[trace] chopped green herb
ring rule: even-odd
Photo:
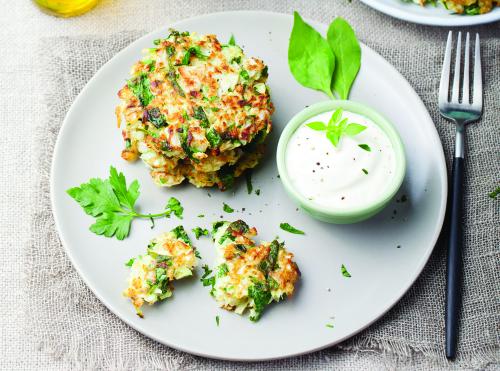
[[[222,140],[220,136],[216,130],[212,127],[210,129],[206,131],[206,137],[209,143],[211,148],[215,148],[219,145]]]
[[[497,199],[497,197],[500,193],[500,187],[497,187],[496,189],[489,193],[489,197],[493,199]]]
[[[333,324],[326,324],[326,327],[329,328],[334,328]]]
[[[228,45],[235,46],[236,44],[236,42],[233,34],[231,34],[231,36],[228,42]]]
[[[251,194],[253,190],[252,179],[252,172],[248,170],[245,174],[246,180],[247,193],[250,194]]]
[[[228,267],[226,263],[222,263],[218,268],[217,277],[223,277],[227,275],[229,271]]]
[[[180,96],[185,97],[184,91],[183,91],[178,82],[178,75],[172,70],[170,70],[167,74],[167,78],[170,82],[172,85],[172,86]]]
[[[240,75],[244,80],[248,80],[249,79],[249,75],[247,71],[243,69],[240,71]]]
[[[220,317],[217,315],[215,318],[217,326],[219,326],[220,322]]]
[[[182,225],[180,225],[175,228],[172,231],[177,239],[180,239],[186,243],[186,244],[191,245],[191,242],[188,235],[187,234]]]
[[[135,258],[131,258],[126,264],[125,262],[125,266],[131,267],[133,264],[135,260]]]
[[[131,79],[126,83],[136,97],[138,98],[142,106],[146,106],[150,103],[154,96],[150,90],[150,82],[148,77],[146,73],[142,73],[137,77]]]
[[[364,174],[368,174],[368,171],[367,170],[363,168],[362,170]]]
[[[188,65],[190,61],[191,56],[196,56],[198,59],[202,60],[206,60],[208,56],[203,55],[199,46],[193,46],[188,48],[188,49],[185,53],[181,62],[182,65]]]
[[[200,121],[200,126],[203,128],[208,128],[210,125],[209,121],[205,113],[205,112],[201,106],[199,106],[194,109],[194,113],[193,117],[198,120]]]
[[[86,214],[93,216],[97,220],[90,227],[90,231],[98,235],[103,235],[107,237],[111,237],[115,236],[118,240],[122,240],[129,235],[132,220],[135,218],[143,218],[147,219],[165,217],[170,217],[171,211],[167,210],[163,212],[155,214],[142,214],[137,212],[135,208],[135,204],[139,195],[139,182],[135,180],[127,187],[125,176],[117,171],[114,167],[110,167],[110,174],[108,179],[93,178],[77,187],[71,188],[67,190],[68,195],[78,202]]]
[[[196,217],[201,218],[205,217],[205,215],[204,214],[200,214]]]
[[[196,258],[201,259],[202,259],[201,255],[197,249],[194,250],[195,256]]]
[[[183,211],[184,209],[181,204],[179,200],[173,197],[171,197],[165,207],[165,210],[167,210],[171,213],[172,213],[180,219],[183,219]]]
[[[208,236],[209,234],[209,233],[208,229],[205,229],[200,227],[196,227],[192,229],[193,233],[194,233],[197,240],[202,236]]]
[[[258,189],[256,191],[255,189],[255,193],[258,197],[260,195],[261,191],[262,190]]]
[[[228,205],[229,204],[223,203],[223,210],[228,213],[233,213],[234,211],[235,210]]]
[[[166,120],[166,118],[157,107],[155,107],[151,109],[146,111],[147,113],[148,121],[154,125],[157,128],[168,126],[168,124]]]
[[[289,224],[290,223],[281,223],[280,226],[281,229],[290,233],[297,234],[304,234],[306,233],[302,231],[298,229],[297,229]]]
[[[212,274],[212,270],[209,269],[208,265],[204,264],[206,265],[201,266],[204,271],[204,272],[200,280],[205,287],[207,286],[211,286],[211,290],[210,293],[213,297],[214,294],[215,276],[208,277]]]
[[[341,267],[341,272],[344,277],[349,278],[351,277],[350,273],[347,270],[344,264],[342,264]]]
[[[364,150],[370,152],[371,150],[370,146],[366,144],[359,144],[358,146]]]
[[[256,321],[260,318],[265,307],[271,302],[272,298],[269,288],[266,283],[260,281],[256,281],[253,285],[248,288],[248,294],[249,298],[253,300],[254,304],[254,307],[249,317],[251,321]]]

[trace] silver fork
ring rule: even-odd
[[[482,81],[479,34],[476,34],[473,77],[472,102],[469,97],[470,51],[469,53],[470,35],[466,35],[462,83],[462,90],[460,86],[461,74],[461,32],[458,33],[453,81],[453,85],[450,93],[450,77],[452,46],[452,31],[448,35],[439,91],[439,109],[442,116],[456,124],[456,132],[455,155],[453,162],[450,192],[448,256],[447,263],[446,302],[445,330],[446,334],[446,357],[452,360],[456,354],[456,350],[458,326],[458,318],[460,310],[460,281],[462,238],[463,181],[464,173],[464,151],[465,125],[480,119],[482,112]],[[460,101],[460,90],[463,94]]]

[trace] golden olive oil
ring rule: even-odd
[[[43,11],[55,16],[64,17],[71,17],[80,15],[90,10],[97,4],[98,0],[33,0]]]

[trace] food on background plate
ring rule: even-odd
[[[196,263],[196,251],[182,226],[178,226],[168,233],[164,233],[152,240],[148,246],[146,254],[131,259],[126,265],[130,267],[130,272],[128,280],[128,286],[123,294],[131,300],[139,316],[144,317],[141,308],[145,303],[152,304],[166,299],[172,296],[173,292],[172,281],[191,276]]]
[[[447,9],[459,14],[471,15],[475,15],[487,13],[491,11],[495,6],[500,6],[500,0],[401,0],[407,2],[412,2],[418,4],[422,6],[429,5],[436,5],[436,3],[441,3]]]
[[[264,153],[263,143],[271,129],[271,116],[274,110],[267,85],[268,69],[264,62],[256,58],[247,57],[232,37],[227,44],[221,44],[214,35],[201,35],[173,30],[165,39],[155,40],[154,47],[148,49],[146,56],[132,66],[131,77],[118,94],[123,103],[116,110],[119,126],[123,117],[124,123],[122,132],[126,147],[122,152],[122,157],[129,162],[141,158],[150,169],[153,180],[157,185],[170,187],[181,183],[186,179],[197,187],[210,187],[216,185],[222,190],[230,188],[235,178],[243,174],[245,170],[255,167]]]
[[[217,262],[213,272],[205,265],[205,273],[202,278],[203,285],[211,287],[211,293],[222,308],[242,314],[248,309],[250,310],[250,319],[255,322],[260,318],[266,306],[272,302],[278,302],[294,294],[295,284],[299,278],[300,272],[297,265],[293,260],[293,254],[285,250],[284,243],[277,240],[270,242],[261,242],[258,246],[253,239],[257,233],[256,228],[250,228],[242,219],[233,222],[223,221],[214,223],[214,229],[212,233],[217,255]]]
[[[395,153],[388,137],[380,127],[367,117],[338,108],[338,109],[321,113],[310,118],[294,132],[287,145],[285,160],[289,178],[294,187],[301,195],[317,205],[339,209],[350,209],[360,207],[373,202],[389,187],[395,175],[396,164]]]

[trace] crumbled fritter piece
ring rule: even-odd
[[[193,270],[196,265],[195,250],[191,244],[190,240],[182,226],[178,226],[170,232],[162,234],[149,243],[146,255],[141,255],[131,260],[131,269],[128,281],[128,286],[124,293],[125,296],[130,298],[139,316],[144,317],[141,308],[144,303],[153,304],[172,296],[173,290],[172,281],[191,276]]]

